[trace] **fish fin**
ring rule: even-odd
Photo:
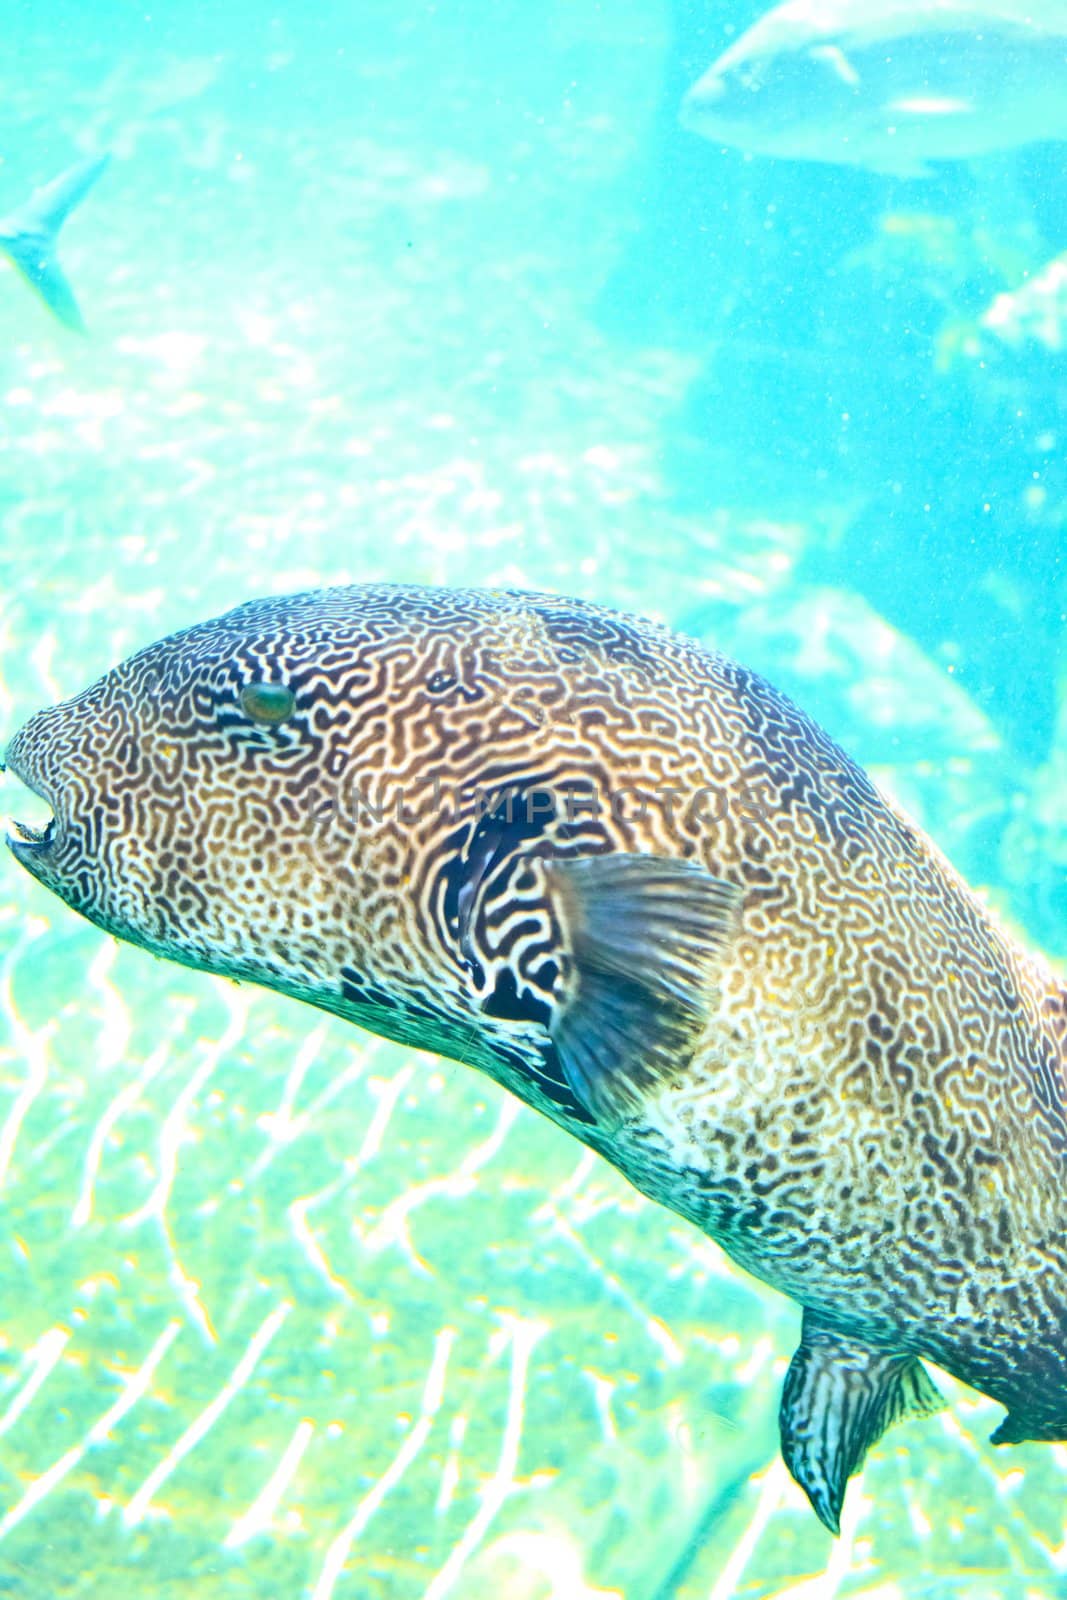
[[[1031,1436],[1026,1428],[1025,1421],[1009,1411],[991,1435],[989,1440],[996,1445],[1025,1443]]]
[[[945,117],[974,114],[975,108],[972,102],[962,99],[943,96],[927,96],[917,95],[901,98],[889,103],[888,109],[892,112],[908,116],[925,117]]]
[[[607,855],[545,862],[546,879],[561,924],[571,966],[549,1028],[568,1081],[578,1100],[605,1126],[614,1127],[640,1107],[643,1094],[678,1070],[691,1055],[706,1020],[715,977],[735,935],[742,892],[736,885],[715,877],[694,861],[614,852]]]
[[[85,333],[85,326],[72,289],[58,261],[58,235],[65,219],[93,185],[109,163],[110,156],[105,153],[76,164],[51,182],[36,190],[23,206],[0,221],[0,246],[39,294],[59,321],[72,330]]]
[[[860,75],[851,61],[842,49],[836,45],[827,44],[813,46],[808,53],[813,59],[825,61],[841,81],[851,88],[858,89],[862,81]]]
[[[840,1515],[849,1478],[860,1470],[867,1452],[893,1423],[907,1418],[929,1415],[943,1408],[945,1402],[917,1357],[873,1349],[821,1323],[818,1318],[805,1309],[801,1342],[794,1354],[784,1383],[779,1418],[782,1455],[788,1470],[807,1495],[819,1519],[836,1536],[840,1531]]]
[[[990,1437],[992,1443],[996,1445],[1013,1444],[1028,1442],[1056,1442],[1065,1440],[1065,1430],[1062,1424],[1043,1425],[1028,1419],[1024,1413],[1009,1411]]]

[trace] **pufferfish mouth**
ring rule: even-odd
[[[8,814],[7,819],[8,827],[5,831],[5,841],[16,857],[23,859],[25,855],[44,853],[56,839],[57,825],[53,802],[43,787],[20,771],[12,761],[0,762],[0,772],[7,775],[6,788],[13,789],[17,786],[10,781],[17,780],[19,809],[28,820]],[[5,808],[9,796],[5,795]]]

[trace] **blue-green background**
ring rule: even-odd
[[[372,0],[320,6],[6,3],[0,68],[0,215],[81,154],[111,148],[115,162],[64,232],[63,255],[91,331],[84,342],[58,328],[13,272],[0,272],[0,743],[37,706],[74,690],[135,647],[250,596],[339,581],[385,579],[546,587],[653,614],[743,658],[795,694],[888,786],[1028,942],[1067,956],[1067,466],[1067,292],[1047,266],[1067,245],[1062,145],[916,182],[746,158],[676,128],[678,96],[757,7],[642,0]],[[0,1596],[284,1600],[604,1600],[1040,1599],[1067,1594],[1067,1446],[989,1447],[998,1408],[949,1382],[950,1412],[891,1432],[850,1492],[842,1541],[832,1542],[776,1462],[776,1394],[797,1334],[797,1311],[732,1268],[713,1246],[470,1071],[376,1041],[279,998],[167,967],[84,926],[6,859],[0,860]]]

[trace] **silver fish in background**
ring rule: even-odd
[[[933,162],[964,160],[1038,141],[1067,139],[1067,3],[1063,0],[911,0],[785,0],[744,32],[688,91],[681,106],[682,125],[712,140],[764,155],[850,165],[901,176],[929,177]]]
[[[575,600],[520,592],[356,586],[251,602],[139,652],[82,693],[31,718],[7,744],[7,767],[52,808],[46,827],[14,823],[8,846],[31,875],[104,930],[187,965],[261,983],[378,1032],[476,1066],[617,1166],[638,1188],[713,1236],[738,1263],[803,1306],[802,1336],[785,1381],[779,1418],[783,1457],[825,1525],[836,1532],[847,1482],[887,1426],[942,1405],[924,1356],[1008,1407],[994,1441],[1067,1440],[1067,987],[1008,938],[929,842],[810,718],[759,676],[656,625]]]
[[[0,219],[0,247],[40,296],[59,321],[74,332],[85,333],[85,325],[73,291],[58,259],[58,235],[67,217],[93,186],[109,163],[110,157],[107,153],[85,159],[71,167],[51,182],[37,189],[21,207]]]

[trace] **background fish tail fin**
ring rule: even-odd
[[[60,266],[54,250],[45,250],[42,241],[23,235],[14,241],[4,240],[2,248],[60,322],[73,331],[84,334],[87,330],[71,286]]]
[[[21,223],[29,230],[36,229],[55,238],[67,217],[86,195],[109,164],[111,156],[105,152],[76,163],[50,182],[34,191],[26,203],[6,221],[13,224]]]
[[[85,326],[71,286],[58,261],[58,235],[65,219],[95,183],[111,159],[105,153],[79,162],[48,184],[35,191],[23,206],[0,221],[0,246],[39,294],[59,321],[72,330],[85,333]]]

